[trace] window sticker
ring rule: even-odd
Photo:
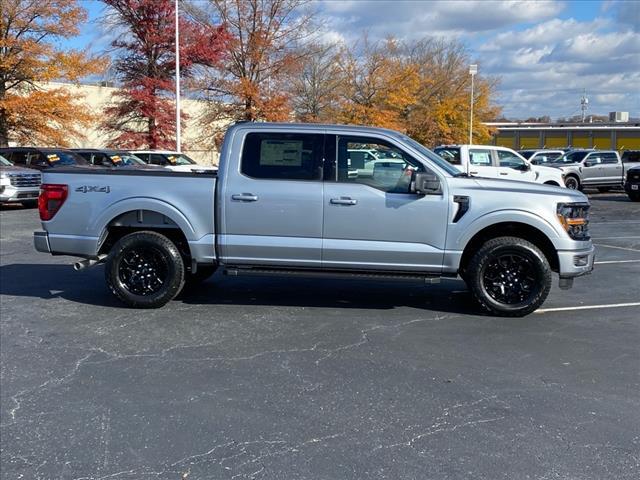
[[[260,165],[265,166],[302,166],[303,141],[281,140],[262,140],[260,151]]]
[[[50,162],[56,162],[60,160],[60,157],[56,154],[49,154],[48,153],[47,158]]]
[[[171,155],[167,157],[168,161],[172,164],[175,164],[176,162],[176,157],[172,155]]]
[[[121,162],[122,162],[122,158],[120,156],[116,155],[110,157],[112,161],[112,162],[117,164]]]

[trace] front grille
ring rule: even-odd
[[[41,183],[41,174],[14,174],[9,176],[11,185],[17,187],[39,187]]]

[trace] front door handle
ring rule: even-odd
[[[331,204],[342,205],[347,205],[347,206],[351,205],[355,205],[357,204],[357,200],[349,198],[350,197],[341,197],[339,198],[332,198],[330,201]]]
[[[248,202],[254,202],[258,200],[258,196],[250,193],[244,193],[242,194],[235,194],[231,196],[232,200]]]
[[[470,171],[469,174],[473,175],[477,175],[479,173],[476,171]]]
[[[498,174],[505,176],[509,175],[508,174],[507,172],[501,172]]]

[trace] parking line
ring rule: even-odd
[[[630,263],[635,263],[640,262],[640,259],[632,259],[630,260],[618,260],[602,261],[598,261],[594,262],[595,265],[606,264]]]
[[[640,302],[634,302],[630,303],[609,304],[595,305],[590,305],[571,307],[562,307],[542,309],[538,309],[533,313],[540,313],[557,312],[566,311],[583,310],[596,309],[617,308],[637,306],[640,306]]]
[[[623,250],[627,251],[640,252],[640,249],[636,249],[632,248],[615,246],[603,244],[594,244],[597,246]]]
[[[599,241],[597,240],[616,239],[640,239],[640,236],[619,236],[617,237],[602,237],[592,238],[592,240]]]

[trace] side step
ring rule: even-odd
[[[364,279],[394,281],[423,282],[426,284],[436,284],[440,283],[441,278],[438,274],[429,275],[413,273],[358,271],[338,270],[318,270],[296,269],[284,269],[269,267],[226,267],[223,274],[230,276],[285,276],[303,278],[335,278]]]

